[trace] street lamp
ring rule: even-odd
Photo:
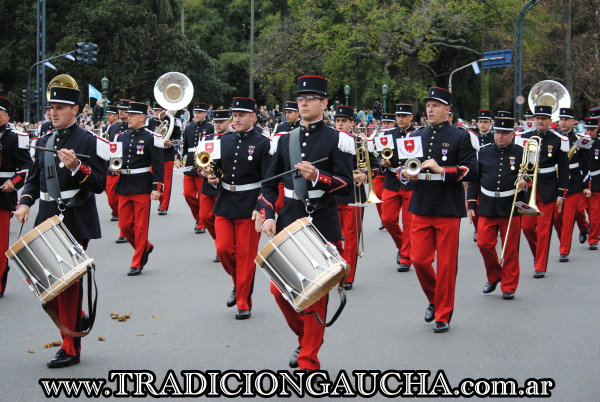
[[[344,87],[345,101],[345,105],[348,106],[349,106],[349,97],[351,92],[351,88],[347,83]]]
[[[107,108],[108,104],[107,93],[109,85],[109,80],[105,75],[101,80],[101,84],[102,92],[104,100],[103,107],[103,115],[102,119],[105,120],[107,116]]]
[[[388,85],[384,83],[382,86],[383,102],[384,113],[387,113],[387,99],[389,91],[389,87]]]

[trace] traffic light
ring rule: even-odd
[[[22,92],[22,98],[23,104],[27,105],[29,101],[28,96],[28,89],[23,89]]]
[[[96,58],[98,46],[91,42],[77,42],[76,56],[75,57],[76,61],[85,64],[92,64],[98,61]]]

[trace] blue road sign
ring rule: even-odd
[[[483,57],[485,59],[495,59],[493,60],[484,60],[482,64],[482,69],[498,68],[509,67],[512,63],[512,49],[508,49],[504,50],[501,50],[484,52]]]

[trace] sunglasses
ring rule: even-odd
[[[323,100],[324,98],[319,96],[313,95],[309,95],[305,96],[298,96],[296,99],[297,102],[300,103],[304,101],[305,100],[308,102],[310,102],[316,99]]]

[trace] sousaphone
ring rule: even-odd
[[[556,81],[550,80],[544,80],[535,84],[530,91],[528,95],[528,105],[531,111],[534,111],[535,106],[548,106],[552,107],[552,120],[555,121],[559,119],[559,108],[567,108],[571,107],[571,98],[569,92],[563,85]]]
[[[162,136],[164,140],[168,140],[172,133],[175,123],[174,116],[177,110],[185,108],[192,100],[194,92],[193,85],[190,79],[184,74],[177,72],[167,72],[158,78],[154,86],[154,96],[158,104],[167,111],[165,115],[169,118],[169,122],[163,121],[159,127],[154,131]]]
[[[67,74],[60,74],[53,78],[49,83],[47,87],[46,94],[46,98],[49,102],[50,98],[50,89],[53,87],[64,87],[68,88],[79,89],[77,82],[74,78]]]

